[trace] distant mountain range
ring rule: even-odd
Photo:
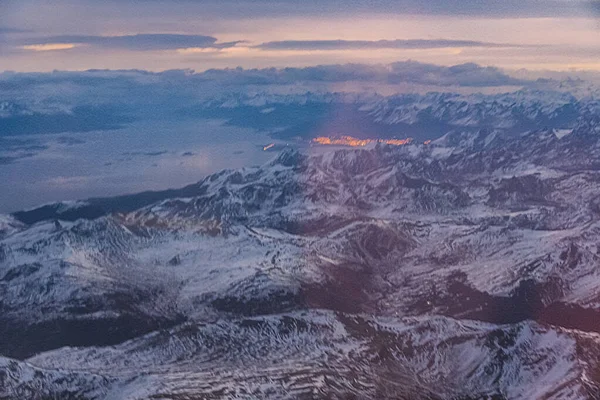
[[[451,131],[462,130],[496,129],[512,133],[521,133],[542,128],[572,129],[582,117],[597,115],[600,110],[600,102],[593,96],[577,98],[568,92],[525,89],[517,92],[488,95],[481,94],[463,95],[452,93],[407,94],[388,96],[346,93],[304,93],[283,95],[268,93],[222,95],[195,106],[180,111],[182,115],[226,120],[231,124],[273,132],[273,136],[285,139],[310,136],[349,135],[361,138],[378,137],[412,137],[418,140],[435,139]]]
[[[115,130],[139,119],[177,120],[182,119],[213,119],[222,120],[229,124],[271,133],[274,137],[286,140],[319,136],[346,135],[361,137],[412,137],[417,140],[435,139],[452,130],[500,129],[514,134],[544,128],[572,129],[580,118],[600,113],[600,102],[597,90],[585,90],[576,85],[567,87],[541,83],[521,90],[495,94],[459,94],[451,92],[433,92],[422,94],[400,94],[388,96],[365,92],[337,92],[332,89],[321,89],[314,91],[302,87],[291,89],[284,95],[279,87],[264,86],[250,91],[246,86],[234,87],[202,95],[195,99],[147,98],[134,106],[127,103],[65,103],[52,99],[41,101],[27,101],[20,99],[0,101],[0,136],[9,136],[67,132],[86,132],[100,130]]]

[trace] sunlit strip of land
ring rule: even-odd
[[[360,139],[350,136],[341,136],[339,137],[318,137],[311,140],[315,143],[323,145],[338,145],[356,147],[363,147],[375,143],[379,143],[399,146],[409,144],[414,140],[412,138],[400,139]]]

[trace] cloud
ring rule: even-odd
[[[499,17],[541,17],[588,16],[590,7],[597,4],[597,0],[430,0],[307,0],[300,1],[294,0],[174,0],[167,2],[163,0],[146,0],[141,7],[138,0],[104,0],[100,6],[96,0],[81,0],[84,4],[88,3],[98,7],[105,7],[120,17],[125,10],[147,16],[181,15],[185,17],[189,15],[206,16],[216,19],[233,19],[259,17],[275,17],[353,15],[382,14],[391,15],[406,14]],[[175,7],[170,5],[176,3]]]
[[[348,40],[322,40],[302,41],[292,40],[267,42],[254,47],[265,50],[362,50],[385,49],[421,49],[444,48],[469,47],[484,47],[488,48],[511,47],[522,47],[522,45],[497,43],[467,40],[451,40],[445,39],[429,40],[423,39],[405,40],[398,39],[394,40],[382,40],[372,41],[356,40],[352,41]]]
[[[476,86],[491,86],[522,85],[528,82],[514,78],[508,75],[500,69],[495,67],[484,67],[474,63],[468,63],[448,67],[414,62],[408,62],[394,63],[390,65],[391,73],[390,81],[403,81],[416,83],[440,85]]]
[[[218,49],[232,47],[240,42],[217,43],[217,39],[211,36],[197,35],[169,34],[136,34],[134,35],[108,36],[78,35],[69,35],[53,36],[29,39],[23,43],[23,49],[36,50],[45,50],[68,49],[77,46],[88,46],[135,51],[170,50],[185,48],[214,48]]]
[[[86,185],[91,181],[98,178],[90,176],[79,175],[81,176],[60,176],[49,178],[45,181],[46,186],[57,186],[63,188],[71,188],[82,187]]]
[[[301,82],[345,82],[350,81],[384,83],[390,84],[397,83],[406,83],[448,86],[452,85],[477,87],[488,86],[522,85],[527,83],[523,80],[514,78],[497,68],[493,67],[484,67],[471,63],[463,64],[449,67],[410,61],[381,65],[350,64],[336,65],[326,65],[302,68],[236,69],[210,70],[198,75],[203,78],[234,84],[287,84]]]
[[[0,26],[0,35],[12,34],[25,33],[30,32],[29,30],[25,30],[17,28],[8,27],[4,26]]]
[[[78,45],[70,43],[57,43],[55,44],[42,44],[26,45],[22,48],[26,50],[41,51],[47,51],[66,50],[74,48]]]
[[[160,150],[158,151],[139,152],[137,151],[131,152],[127,152],[123,153],[123,155],[130,156],[143,156],[154,157],[166,154],[169,152],[165,150]]]
[[[16,140],[12,138],[0,138],[0,165],[9,164],[25,158],[33,157],[40,152],[48,149],[50,147],[46,144],[42,144],[38,139],[26,140]]]
[[[7,54],[9,49],[10,38],[15,34],[19,34],[28,32],[30,31],[4,26],[0,26],[0,54]]]
[[[221,91],[225,85],[230,88],[240,85],[267,85],[290,84],[306,82],[329,83],[349,82],[404,83],[450,86],[490,86],[523,85],[533,81],[517,78],[496,67],[486,67],[472,63],[444,66],[413,61],[404,61],[388,64],[338,64],[301,67],[249,69],[239,68],[212,69],[197,73],[192,70],[172,70],[161,72],[153,72],[141,70],[92,70],[79,72],[56,71],[49,73],[18,73],[10,72],[0,73],[0,91],[7,96],[22,96],[25,92],[40,98],[58,99],[64,104],[68,104],[67,111],[89,98],[101,103],[108,102],[119,105],[120,110],[129,111],[131,104],[151,102],[156,98],[171,99],[173,103],[181,101],[191,101],[199,96],[209,96],[210,92]],[[40,101],[24,104],[5,104],[6,112],[16,113],[14,107],[26,107],[36,112],[54,113],[63,109],[52,102]]]

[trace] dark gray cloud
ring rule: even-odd
[[[329,50],[352,49],[358,50],[365,49],[426,49],[437,48],[460,47],[485,47],[489,48],[508,47],[522,47],[522,45],[495,43],[467,40],[455,40],[441,39],[431,40],[421,39],[405,40],[397,39],[395,40],[379,40],[375,41],[355,40],[322,40],[300,41],[295,40],[279,41],[274,41],[261,44],[255,47],[266,50]]]
[[[304,0],[207,0],[203,1],[193,0],[170,0],[169,4],[176,3],[178,8],[188,13],[192,12],[222,18],[233,18],[312,15],[401,14],[476,16],[489,17],[542,17],[589,16],[590,10],[598,4],[598,0],[434,0]],[[151,13],[168,2],[164,0],[148,0],[143,3],[150,6],[140,12]],[[120,5],[140,5],[137,0],[105,0],[106,3]]]
[[[49,146],[46,144],[42,144],[38,139],[24,140],[17,140],[9,138],[0,138],[0,165],[9,164],[25,158],[33,157],[40,152],[46,150]]]
[[[50,36],[46,37],[29,39],[22,44],[27,45],[62,44],[80,44],[115,49],[123,49],[136,51],[159,50],[165,50],[194,47],[201,48],[222,48],[231,47],[240,42],[217,43],[217,39],[211,36],[197,35],[167,34],[138,34],[134,35],[110,36],[76,35],[72,35]]]
[[[143,156],[154,157],[166,154],[169,152],[165,150],[160,150],[158,151],[138,152],[127,152],[123,153],[123,155],[130,156]]]
[[[390,64],[345,64],[279,68],[249,69],[240,68],[212,69],[198,73],[188,70],[174,70],[156,73],[140,70],[117,71],[103,70],[93,70],[82,72],[57,71],[50,73],[0,73],[0,91],[17,95],[27,91],[34,95],[40,90],[47,90],[48,85],[54,85],[58,88],[67,85],[79,87],[76,92],[71,91],[64,95],[63,101],[81,101],[86,98],[86,91],[97,101],[109,101],[116,102],[122,110],[129,104],[152,101],[158,94],[162,98],[176,96],[171,100],[183,99],[184,94],[189,101],[205,92],[198,89],[208,87],[220,91],[224,85],[230,86],[243,85],[268,85],[287,84],[299,82],[337,82],[354,81],[384,83],[411,83],[432,85],[487,86],[524,85],[533,81],[514,78],[498,68],[469,63],[452,66],[443,66],[412,61],[404,61]],[[51,93],[54,99],[61,98],[60,91]]]
[[[31,31],[16,28],[1,26],[0,27],[0,35],[10,34],[23,33],[29,32]]]
[[[588,3],[586,3],[586,5],[590,10],[590,11],[594,13],[596,17],[600,16],[600,1],[596,0],[597,1],[592,1]]]
[[[19,34],[28,32],[30,31],[10,27],[4,26],[0,26],[0,54],[5,54],[8,50],[11,36],[15,34]]]

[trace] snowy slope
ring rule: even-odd
[[[44,212],[29,211],[0,219],[0,354],[6,357],[0,365],[0,397],[120,399],[171,398],[378,398],[435,399],[499,398],[514,399],[592,399],[600,397],[600,268],[600,150],[597,117],[580,118],[570,134],[558,136],[546,128],[515,135],[500,131],[456,131],[429,145],[377,146],[371,149],[327,151],[316,147],[305,153],[286,151],[264,166],[217,173],[180,192],[134,210],[111,203],[110,211],[87,212],[94,202],[45,206]],[[68,210],[69,221],[52,218]]]

